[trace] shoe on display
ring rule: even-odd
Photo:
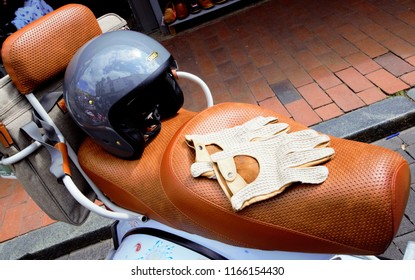
[[[210,0],[199,0],[199,2],[203,9],[209,9],[213,7],[214,7],[214,3]]]
[[[186,18],[189,14],[189,11],[186,2],[183,0],[176,0],[175,3],[176,14],[178,19],[182,19]]]
[[[173,23],[176,19],[176,12],[174,4],[172,2],[168,2],[165,9],[164,14],[164,22],[165,24],[169,24]]]
[[[195,14],[200,12],[202,8],[201,7],[198,0],[189,0],[189,7],[190,13]]]

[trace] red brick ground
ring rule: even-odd
[[[195,30],[182,32],[163,43],[180,63],[180,69],[199,75],[215,87],[214,97],[219,97],[218,101],[227,100],[229,94],[233,101],[248,102],[274,109],[299,121],[305,120],[308,125],[338,116],[373,103],[412,87],[415,83],[415,20],[414,3],[404,0],[396,1],[392,0],[376,1],[367,0],[351,1],[332,1],[324,0],[316,1],[298,0],[288,1],[270,0],[232,15],[223,17]],[[285,81],[289,82],[303,100],[290,100],[272,89],[279,89],[275,85]],[[200,93],[187,89],[186,83],[182,81],[184,89],[189,93],[187,99],[192,106],[191,98],[200,98]]]

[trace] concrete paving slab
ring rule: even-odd
[[[408,201],[407,207],[405,212],[405,216],[414,224],[415,224],[415,192],[411,187],[410,195]],[[415,179],[413,178],[412,177],[412,181],[413,183]]]
[[[402,254],[402,257],[397,259],[402,259],[403,255],[405,252],[408,241],[412,241],[415,240],[415,232],[412,232],[395,238],[393,242]]]
[[[412,223],[407,216],[404,216],[401,223],[400,227],[398,231],[397,236],[401,236],[412,232],[415,231],[415,224]]]
[[[407,92],[407,94],[408,96],[415,101],[415,89],[413,88],[411,89]]]
[[[402,253],[399,248],[396,244],[392,242],[392,243],[387,249],[381,256],[382,257],[388,259],[397,260],[402,259],[403,254]]]
[[[382,146],[383,147],[391,150],[394,151],[402,150],[402,146],[403,142],[401,138],[399,137],[395,137],[391,138],[383,138],[377,141],[371,143],[378,146]]]
[[[409,129],[407,132],[403,133],[400,134],[399,137],[400,138],[408,145],[414,145],[415,143],[415,128],[411,128],[413,129]]]

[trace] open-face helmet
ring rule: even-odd
[[[161,118],[168,118],[176,114],[183,104],[183,94],[172,73],[172,67],[175,63],[173,57],[160,43],[148,36],[138,32],[127,30],[121,30],[101,34],[91,40],[78,50],[67,67],[64,78],[64,97],[68,110],[76,123],[97,143],[107,151],[116,156],[127,159],[135,159],[140,157],[144,150],[146,143],[161,130]]]

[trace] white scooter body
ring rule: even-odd
[[[210,259],[223,260],[381,260],[378,257],[369,255],[346,255],[328,254],[308,253],[262,250],[234,246],[179,230],[173,228],[152,220],[144,222],[140,220],[121,220],[114,223],[112,227],[112,231],[114,247],[107,255],[107,260],[206,260]],[[415,242],[409,241],[403,259],[404,260],[415,260]]]
[[[166,260],[215,259],[248,260],[329,260],[336,256],[332,254],[313,254],[278,251],[268,251],[234,246],[172,228],[152,220],[145,222],[137,220],[132,220],[128,221],[117,221],[113,226],[113,234],[115,250],[109,253],[108,259],[118,260],[123,259],[162,259]]]

